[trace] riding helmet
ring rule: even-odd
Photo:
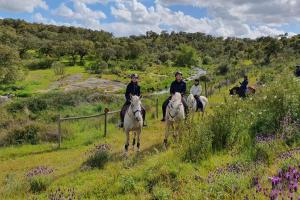
[[[178,71],[175,73],[175,77],[178,75],[183,75],[182,72]]]
[[[134,78],[139,78],[137,74],[133,74],[129,77]]]

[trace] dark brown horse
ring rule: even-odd
[[[232,95],[239,95],[241,98],[242,94],[242,90],[241,92],[240,87],[236,86],[234,87],[233,88],[229,90],[229,94]],[[255,94],[256,91],[255,88],[249,86],[247,89],[246,94]]]

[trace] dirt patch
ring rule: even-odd
[[[90,78],[86,80],[81,82],[72,83],[68,85],[65,87],[65,91],[71,91],[79,89],[103,89],[105,93],[106,92],[115,92],[121,89],[125,88],[125,86],[123,83],[116,81],[112,81],[103,79],[95,78]]]
[[[72,91],[82,89],[101,89],[105,92],[115,92],[120,90],[121,89],[125,88],[125,86],[123,83],[116,81],[107,80],[98,78],[89,78],[85,80],[83,79],[83,75],[81,74],[76,74],[67,77],[61,80],[55,82],[50,85],[49,90],[60,89],[62,88],[66,91]]]

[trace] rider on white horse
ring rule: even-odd
[[[127,110],[131,103],[130,101],[131,97],[132,96],[136,95],[137,96],[141,96],[140,87],[138,84],[138,80],[139,78],[137,74],[133,74],[129,77],[131,77],[131,81],[127,86],[125,95],[126,101],[123,106],[120,113],[121,122],[119,126],[121,128],[123,128],[125,114]],[[145,121],[145,117],[146,113],[144,108],[142,106],[143,123]],[[145,126],[144,123],[143,126]]]
[[[173,81],[170,88],[170,92],[171,96],[166,100],[165,101],[162,106],[163,118],[161,121],[165,121],[166,111],[168,105],[170,100],[171,100],[172,96],[173,95],[177,92],[181,94],[182,98],[181,98],[183,106],[184,106],[185,114],[189,113],[188,112],[188,106],[184,97],[186,93],[186,84],[182,77],[182,73],[179,71],[178,70],[175,74],[175,81]]]
[[[197,108],[196,112],[199,108],[203,113],[203,103],[201,101],[200,97],[202,90],[199,79],[195,79],[194,81],[194,85],[192,86],[190,90],[190,94],[192,94],[196,100],[197,102]]]

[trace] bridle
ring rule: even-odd
[[[171,118],[174,119],[177,115],[179,111],[178,112],[179,109],[176,110],[178,111],[176,111],[174,116],[173,117],[171,113],[170,112],[170,110],[168,113]],[[172,103],[169,103],[168,108],[171,109],[169,108],[173,109],[174,108]],[[179,104],[179,106],[183,105],[181,104],[183,103]]]
[[[131,110],[133,114],[133,117],[138,121],[139,121],[137,117],[136,118],[136,113],[139,113],[137,112],[141,113],[143,111],[140,109],[138,109],[134,111],[133,109],[133,105],[129,106],[131,107]]]

